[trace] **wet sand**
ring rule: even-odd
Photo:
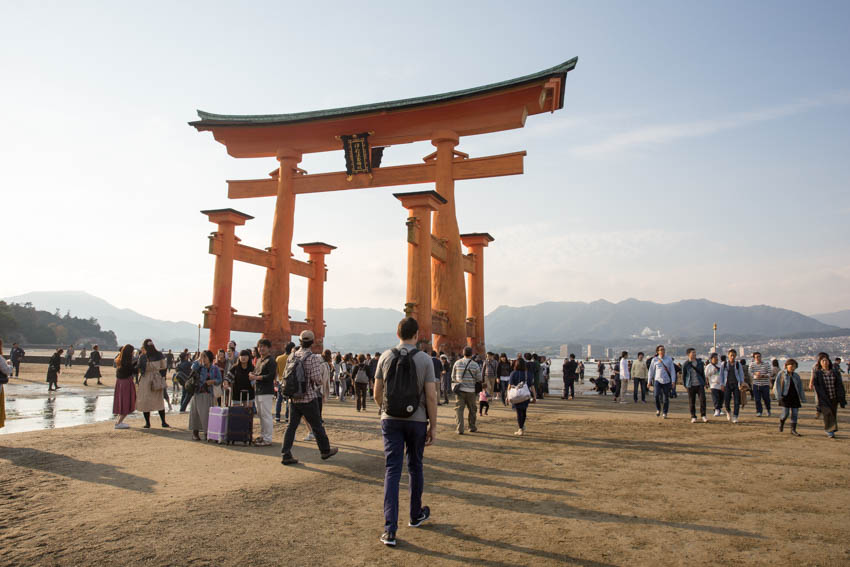
[[[129,431],[114,431],[111,422],[0,436],[0,565],[413,565],[589,565],[774,564],[821,565],[850,564],[849,480],[850,438],[828,441],[810,403],[802,409],[801,439],[776,432],[777,418],[756,418],[749,403],[738,426],[719,419],[696,425],[689,423],[686,397],[672,400],[671,419],[656,419],[652,404],[613,404],[610,397],[582,396],[571,402],[550,398],[529,408],[528,436],[516,438],[514,413],[495,401],[476,434],[454,435],[452,408],[440,407],[438,444],[426,450],[426,486],[424,502],[432,507],[432,519],[419,529],[400,527],[396,550],[381,546],[383,457],[379,426],[374,410],[358,414],[351,403],[328,402],[325,426],[341,454],[322,462],[314,443],[297,442],[294,452],[302,465],[281,467],[279,448],[229,447],[191,441],[186,415],[169,414],[172,430],[142,430],[137,418]],[[848,431],[848,414],[840,411],[840,428]],[[275,443],[282,441],[282,424],[275,427]]]

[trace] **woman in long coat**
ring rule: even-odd
[[[817,395],[817,403],[824,422],[824,428],[828,437],[834,440],[837,429],[837,410],[840,405],[843,409],[846,405],[846,394],[840,373],[833,365],[828,355],[820,356],[816,365],[812,371],[812,386]]]
[[[139,360],[139,369],[141,373],[138,387],[136,409],[143,413],[146,423],[145,428],[150,428],[150,411],[157,411],[161,419],[161,426],[165,428],[169,427],[165,420],[165,406],[163,392],[165,385],[165,373],[167,365],[164,355],[156,349],[151,339],[146,339],[143,343]]]
[[[101,365],[101,354],[98,345],[94,345],[89,358],[88,367],[84,376],[84,386],[87,386],[87,380],[91,378],[97,378],[97,385],[102,385],[101,378],[100,363]]]
[[[62,366],[61,358],[63,353],[63,349],[57,349],[55,353],[51,357],[48,363],[48,368],[46,380],[49,386],[48,391],[57,390],[61,388],[58,385],[58,377],[61,371],[61,364]]]
[[[115,429],[128,429],[129,425],[123,422],[126,416],[135,411],[136,405],[136,390],[134,381],[135,367],[133,356],[134,347],[128,344],[123,347],[115,361],[116,365],[116,380],[113,405],[113,413],[119,416],[119,418],[115,425]]]

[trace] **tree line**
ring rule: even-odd
[[[89,347],[95,343],[104,348],[117,348],[117,337],[112,330],[102,330],[96,318],[84,318],[72,317],[69,311],[62,316],[58,307],[54,313],[35,309],[30,302],[22,304],[0,302],[0,334],[7,345],[16,342],[23,344],[54,345],[71,345]]]

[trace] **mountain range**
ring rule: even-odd
[[[724,305],[703,299],[685,300],[667,304],[629,299],[616,303],[600,300],[592,302],[549,302],[523,307],[500,306],[485,317],[485,327],[488,344],[518,345],[544,341],[548,344],[660,337],[678,339],[711,337],[713,323],[718,323],[718,336],[753,337],[787,337],[806,334],[831,333],[850,327],[850,310],[812,318],[794,311],[762,305],[745,307]],[[163,321],[143,315],[133,310],[118,308],[102,299],[82,291],[44,291],[4,298],[9,303],[31,303],[35,308],[50,311],[70,312],[73,316],[97,318],[103,329],[115,331],[120,343],[139,344],[144,338],[151,337],[163,348],[193,347],[198,339],[198,325],[183,321]],[[392,309],[368,308],[325,309],[327,332],[325,343],[329,348],[356,351],[382,350],[395,342],[395,328],[403,313]],[[233,337],[241,347],[257,340],[257,334],[233,332]],[[292,310],[291,315],[294,320],[304,320],[304,311]],[[207,343],[208,331],[201,329],[201,345]]]
[[[826,324],[833,325],[843,328],[850,328],[850,309],[849,309],[836,312],[811,315],[811,317]]]
[[[554,340],[569,341],[580,339],[603,341],[661,335],[666,338],[694,338],[711,336],[714,322],[718,324],[718,336],[725,334],[740,337],[782,337],[811,333],[825,333],[837,330],[839,326],[827,324],[794,311],[764,305],[744,307],[726,305],[702,299],[685,300],[667,304],[629,299],[616,303],[600,300],[588,303],[580,302],[549,302],[527,307],[499,307],[488,315],[485,320],[487,337],[504,344],[519,341]]]

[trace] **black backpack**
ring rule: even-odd
[[[307,394],[309,386],[308,381],[304,367],[304,360],[306,357],[298,357],[292,354],[288,357],[285,369],[283,388],[283,395],[288,398],[297,397],[302,397]],[[312,356],[314,353],[308,353],[307,357]]]
[[[387,374],[384,378],[383,403],[383,409],[390,417],[403,418],[408,418],[414,414],[420,404],[421,393],[419,387],[416,369],[413,358],[419,351],[414,348],[403,353],[395,347],[392,351],[393,357]]]

